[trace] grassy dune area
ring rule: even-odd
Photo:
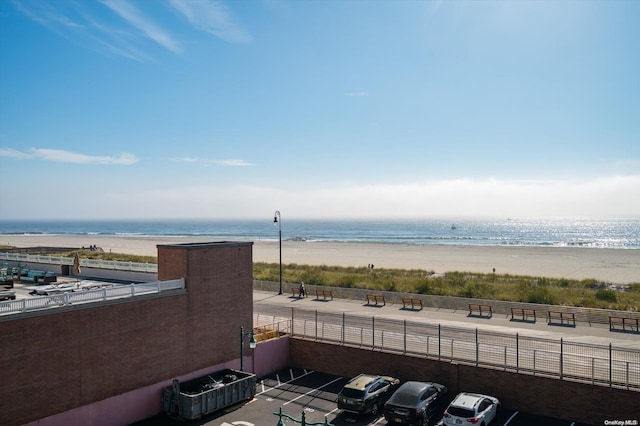
[[[463,272],[452,272],[444,274],[438,274],[417,270],[353,268],[343,267],[298,265],[283,265],[283,282],[304,282],[309,284],[370,289],[425,294],[535,303],[621,310],[637,311],[640,304],[640,283],[614,287],[592,280],[574,280],[524,276],[486,274]],[[270,281],[279,281],[279,264],[254,263],[254,279]]]

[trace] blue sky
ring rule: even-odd
[[[0,219],[209,218],[258,218],[272,216],[277,209],[290,218],[395,218],[600,216],[640,218],[640,1],[411,1],[357,0],[335,1],[81,0],[0,0]]]

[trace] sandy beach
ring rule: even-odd
[[[282,264],[294,263],[315,265],[362,266],[374,264],[376,268],[418,269],[438,273],[461,271],[491,273],[494,267],[497,274],[525,275],[577,279],[592,279],[614,284],[626,284],[640,281],[640,250],[628,249],[599,249],[585,248],[472,246],[385,244],[282,241]],[[45,246],[50,247],[85,247],[96,245],[106,251],[131,254],[157,256],[157,245],[196,242],[221,241],[211,237],[142,237],[92,236],[49,236],[35,235],[29,236],[0,234],[0,244],[21,247]],[[253,240],[253,261],[274,263],[279,261],[278,241]]]

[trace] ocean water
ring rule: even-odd
[[[640,218],[612,219],[522,219],[445,221],[441,220],[405,220],[401,221],[343,220],[320,221],[316,220],[285,220],[281,222],[283,240],[297,240],[310,241],[398,243],[421,245],[425,244],[544,246],[598,248],[640,249]],[[250,220],[119,220],[73,221],[0,221],[0,234],[83,235],[207,237],[222,239],[277,240],[279,227],[268,217],[264,221]]]

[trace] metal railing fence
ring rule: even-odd
[[[421,323],[395,319],[331,313],[292,308],[291,336],[355,346],[375,350],[387,351],[447,361],[463,362],[478,366],[493,367],[524,374],[541,375],[557,378],[561,380],[570,379],[640,391],[640,350],[606,345],[587,344],[563,339],[551,339],[485,331],[478,328],[473,329]]]
[[[175,280],[162,281],[125,285],[119,285],[90,290],[74,291],[70,291],[58,294],[45,296],[37,296],[21,299],[0,302],[0,315],[4,314],[17,313],[49,308],[59,306],[66,306],[83,303],[106,301],[114,299],[138,296],[147,294],[160,293],[164,291],[180,289],[184,289],[186,285],[183,278]]]
[[[111,261],[96,259],[92,259],[80,258],[80,267],[97,268],[111,270],[120,270],[136,272],[140,272],[157,273],[157,264],[132,262]],[[38,263],[54,265],[66,265],[73,266],[73,258],[67,257],[61,257],[42,255],[34,255],[19,253],[14,253],[0,252],[0,261],[14,262],[19,264],[22,263]]]

